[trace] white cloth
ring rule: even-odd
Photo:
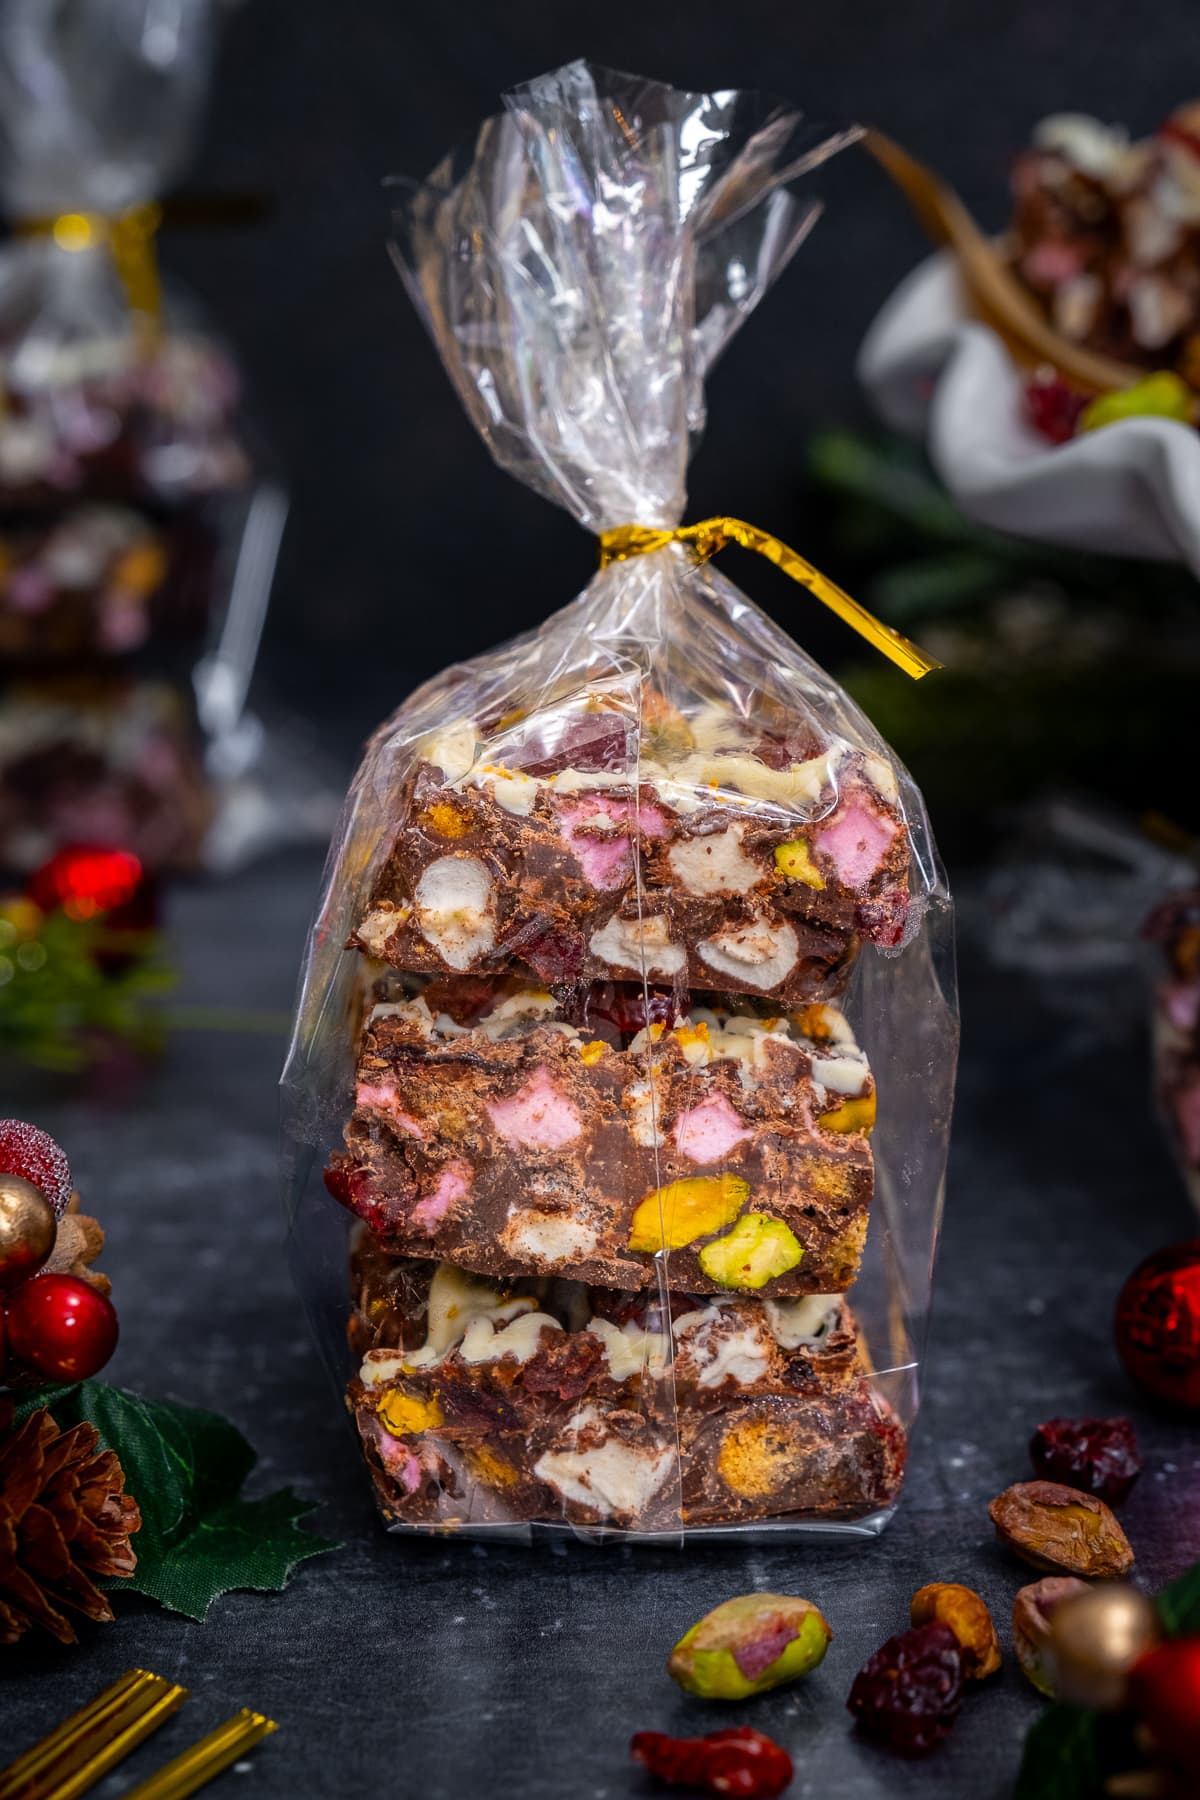
[[[969,316],[951,252],[943,251],[918,266],[899,286],[873,322],[859,351],[858,374],[881,416],[894,430],[924,438],[937,471],[964,513],[986,525],[1037,540],[1104,553],[1186,562],[1200,576],[1200,432],[1176,421],[1146,417],[1128,419],[1057,446],[1048,444],[1023,417],[1022,374],[995,333]]]

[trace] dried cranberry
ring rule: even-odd
[[[768,767],[780,771],[817,757],[828,746],[813,726],[804,721],[798,721],[782,732],[764,731],[751,747],[751,754]]]
[[[956,1637],[947,1625],[936,1622],[906,1631],[888,1640],[868,1661],[855,1679],[847,1703],[861,1730],[876,1741],[904,1755],[928,1754],[947,1736],[960,1708],[962,1683],[962,1653]]]
[[[1084,1418],[1054,1418],[1039,1425],[1030,1442],[1031,1461],[1038,1476],[1097,1496],[1112,1506],[1126,1500],[1143,1466],[1132,1422],[1127,1418]]]
[[[630,745],[631,724],[621,716],[609,713],[588,716],[568,722],[565,727],[549,731],[539,738],[532,735],[522,750],[514,750],[505,757],[511,765],[529,776],[544,778],[570,768],[586,772],[617,772],[628,768],[632,772],[636,765],[636,753]]]
[[[524,946],[514,945],[531,968],[547,983],[570,983],[578,980],[582,973],[585,956],[585,944],[581,934],[550,929],[532,938]]]
[[[660,1732],[639,1732],[631,1739],[631,1756],[667,1784],[688,1786],[719,1795],[741,1796],[743,1800],[769,1800],[783,1792],[793,1779],[793,1763],[788,1753],[768,1737],[747,1726],[719,1730],[695,1739],[676,1738]]]
[[[645,991],[639,983],[600,983],[593,986],[585,997],[582,1023],[586,1029],[595,1017],[614,1026],[620,1033],[631,1036],[643,1030],[648,1023],[673,1024],[676,1012],[675,996],[671,990],[654,988]]]
[[[910,905],[909,894],[901,889],[893,889],[882,894],[877,899],[860,903],[855,912],[855,925],[857,930],[870,941],[889,948],[898,946],[903,940]]]
[[[1041,435],[1054,444],[1065,443],[1075,436],[1079,418],[1089,398],[1069,387],[1056,373],[1039,373],[1026,384],[1024,392],[1025,409],[1031,424]]]
[[[324,1171],[324,1185],[332,1197],[376,1231],[382,1230],[387,1222],[386,1210],[372,1194],[370,1172],[333,1157]]]

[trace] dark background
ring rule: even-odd
[[[220,1794],[482,1800],[502,1789],[532,1800],[649,1800],[652,1786],[629,1768],[625,1742],[638,1726],[701,1732],[727,1721],[673,1691],[662,1670],[666,1648],[708,1605],[755,1586],[811,1595],[835,1626],[831,1657],[813,1681],[765,1700],[750,1721],[786,1741],[797,1759],[796,1800],[1007,1800],[1036,1701],[1009,1654],[1008,1615],[1026,1571],[993,1544],[986,1502],[1025,1473],[1031,1425],[1052,1413],[1133,1413],[1148,1466],[1124,1516],[1148,1590],[1200,1556],[1200,1440],[1133,1392],[1116,1362],[1109,1323],[1120,1282],[1143,1254],[1196,1228],[1151,1112],[1142,986],[998,973],[972,952],[967,932],[963,1062],[927,1389],[902,1507],[885,1537],[868,1545],[525,1551],[384,1537],[344,1417],[306,1334],[279,1237],[275,1085],[285,1045],[280,1031],[179,1033],[132,1103],[115,1110],[62,1090],[7,1091],[4,1111],[34,1117],[68,1146],[82,1193],[105,1220],[124,1329],[112,1380],[228,1413],[260,1449],[256,1494],[289,1482],[324,1505],[315,1522],[346,1548],[304,1567],[284,1596],[232,1595],[196,1626],[131,1600],[78,1651],[23,1650],[0,1671],[0,1762],[135,1662],[189,1684],[190,1706],[96,1795],[114,1796],[243,1703],[268,1709],[283,1729]],[[243,357],[261,421],[288,473],[295,503],[264,658],[264,681],[349,762],[357,738],[425,672],[539,619],[584,584],[594,551],[576,526],[489,466],[386,260],[383,175],[424,172],[491,107],[502,87],[581,53],[689,86],[765,84],[825,116],[877,123],[948,173],[984,222],[1003,222],[1007,161],[1039,116],[1070,106],[1150,129],[1196,81],[1194,0],[1137,8],[1110,0],[917,0],[802,7],[746,0],[719,5],[391,5],[382,0],[252,0],[232,17],[194,186],[267,189],[274,215],[254,230],[163,235],[164,264],[202,296]],[[804,447],[813,427],[862,418],[851,361],[871,314],[925,247],[902,205],[867,160],[852,152],[822,177],[830,213],[719,369],[692,487],[693,515],[730,510],[817,551],[825,521],[805,486]],[[992,1605],[1007,1650],[1004,1672],[968,1705],[951,1741],[928,1766],[898,1762],[852,1736],[843,1705],[855,1669],[906,1617],[911,1592],[933,1579],[968,1581]],[[278,1016],[288,1007],[319,872],[313,849],[172,896],[172,949],[184,968],[180,1002]],[[777,575],[740,558],[735,579],[827,654]]]
[[[875,123],[943,170],[986,224],[1004,223],[1008,160],[1049,110],[1090,110],[1145,132],[1191,91],[1198,26],[1190,0],[1164,0],[1149,10],[1115,0],[853,0],[805,6],[770,0],[565,4],[520,0],[412,6],[382,0],[248,0],[229,22],[203,145],[189,178],[196,186],[262,189],[275,199],[271,218],[252,229],[164,234],[164,265],[199,294],[242,356],[260,420],[290,479],[294,503],[263,665],[277,692],[333,726],[348,747],[424,673],[534,622],[574,595],[592,570],[593,548],[575,524],[490,465],[386,259],[385,174],[425,174],[449,146],[468,139],[505,86],[580,55],[686,86],[764,86],[799,102],[812,117]],[[749,518],[815,551],[822,521],[806,505],[803,450],[811,428],[863,415],[851,364],[872,314],[926,246],[903,203],[861,151],[850,151],[819,176],[828,214],[723,362],[711,386],[709,426],[690,484],[693,517],[721,510]],[[735,578],[770,611],[799,624],[776,576],[737,557]],[[840,633],[804,624],[805,641],[826,657],[840,650]]]

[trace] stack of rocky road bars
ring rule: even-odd
[[[392,846],[353,934],[365,973],[353,1114],[325,1175],[330,1192],[354,1213],[351,1407],[389,1520],[417,1526],[535,1522],[643,1531],[773,1520],[863,1518],[891,1504],[904,1471],[905,1433],[875,1388],[846,1295],[859,1269],[873,1192],[874,1081],[837,1000],[863,945],[895,946],[906,936],[909,842],[891,765],[798,723],[763,732],[710,704],[687,715],[647,690],[634,731],[602,693],[582,694],[518,729],[461,719],[417,747],[394,803]]]

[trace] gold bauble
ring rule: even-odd
[[[48,1259],[54,1246],[57,1226],[53,1208],[39,1188],[23,1178],[12,1174],[0,1174],[0,1290],[15,1287],[37,1272]]]
[[[1161,1632],[1155,1608],[1143,1594],[1126,1583],[1108,1583],[1063,1600],[1052,1613],[1045,1657],[1056,1697],[1076,1705],[1106,1711],[1120,1709],[1125,1703],[1128,1674],[1134,1663],[1158,1642]]]

